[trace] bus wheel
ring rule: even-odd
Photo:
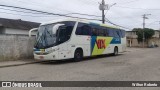
[[[82,60],[83,58],[83,51],[81,49],[77,49],[75,52],[74,57],[74,61],[76,61],[77,62]]]
[[[116,47],[115,46],[113,55],[116,56],[118,55],[118,47]]]

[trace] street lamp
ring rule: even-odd
[[[111,7],[117,4],[118,3],[113,3],[115,4],[110,5],[108,8],[107,12],[105,13],[105,17],[107,13],[109,11]]]

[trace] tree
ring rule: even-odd
[[[138,36],[137,40],[139,41],[137,42],[142,42],[143,40],[143,32],[144,30],[145,39],[145,43],[146,41],[148,45],[148,40],[152,38],[152,37],[155,33],[156,32],[152,29],[146,28],[145,29],[139,28],[134,28],[133,31],[136,31],[137,36]]]

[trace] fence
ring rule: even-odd
[[[11,60],[26,59],[33,58],[33,48],[35,40],[35,36],[33,36],[30,38],[29,39],[28,35],[12,35],[10,34],[6,35],[8,34],[2,35],[4,34],[0,35],[0,61]]]

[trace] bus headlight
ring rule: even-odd
[[[60,49],[58,48],[54,49],[46,50],[47,53],[51,53],[56,51]]]

